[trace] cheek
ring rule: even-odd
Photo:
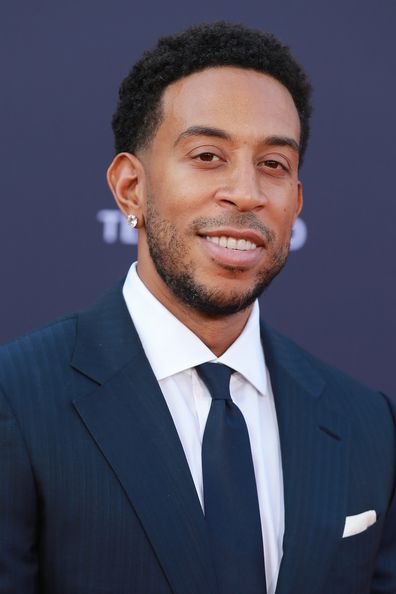
[[[289,239],[296,216],[296,204],[290,204],[290,203],[281,206],[274,215],[274,220],[273,218],[274,225],[273,229],[278,237],[282,242]]]
[[[203,200],[203,196],[208,192],[202,179],[193,179],[182,170],[175,169],[171,172],[164,170],[153,178],[150,190],[150,193],[154,200],[157,207],[163,214],[168,213],[169,216],[180,218],[187,218],[189,213],[194,209],[199,207]]]
[[[286,195],[286,201],[283,207],[283,211],[285,216],[289,216],[293,222],[295,218],[299,209],[300,198],[299,193],[299,187],[297,183],[291,183],[288,191]]]

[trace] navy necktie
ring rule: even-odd
[[[202,460],[205,518],[208,529],[218,581],[219,594],[266,594],[264,559],[260,518],[256,484],[247,426],[240,410],[232,401],[229,388],[230,380],[233,370],[222,364],[206,363],[196,367],[197,372],[208,388],[212,397],[212,402],[204,433],[202,447]]]

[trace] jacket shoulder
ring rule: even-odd
[[[74,348],[76,333],[76,315],[70,315],[61,318],[45,326],[18,338],[0,347],[0,386],[4,387],[16,382],[28,381],[32,382],[44,373],[54,370],[62,364],[69,363]]]
[[[323,395],[333,407],[352,414],[358,411],[360,415],[365,409],[368,414],[372,411],[385,411],[389,415],[389,406],[395,415],[396,403],[394,399],[385,395],[381,392],[372,388],[336,367],[324,361],[305,349],[289,338],[264,324],[263,325],[264,332],[269,336],[271,355],[283,359],[285,368],[294,369],[295,375],[299,374],[305,377],[314,376],[322,378],[324,389]]]

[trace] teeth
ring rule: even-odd
[[[244,251],[249,250],[255,249],[257,247],[256,244],[248,240],[242,239],[235,239],[237,238],[223,236],[219,237],[214,237],[206,236],[206,240],[210,241],[216,244],[229,249],[240,250]]]

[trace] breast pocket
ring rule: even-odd
[[[379,517],[376,523],[361,533],[348,537],[340,539],[328,577],[328,584],[331,589],[324,588],[324,592],[336,592],[352,594],[369,594],[370,590],[370,585],[374,571],[376,558],[379,547],[382,529]]]
[[[362,532],[358,534],[340,539],[333,565],[334,568],[340,567],[344,568],[349,566],[366,567],[374,564],[375,558],[379,547],[382,529],[382,525],[381,518],[377,517],[377,522]]]

